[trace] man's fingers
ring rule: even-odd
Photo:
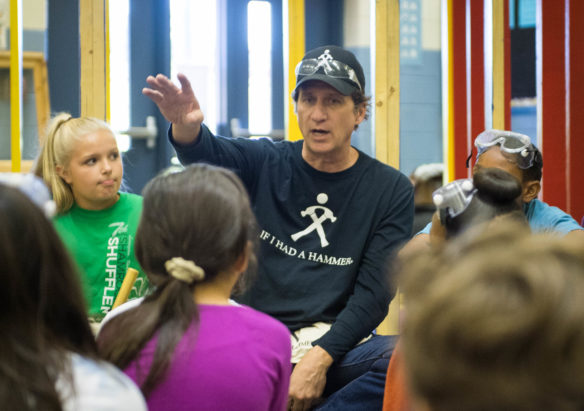
[[[183,93],[190,94],[194,94],[193,90],[192,89],[191,84],[187,77],[183,74],[178,72],[177,77],[180,83]]]
[[[169,78],[162,74],[158,74],[155,79],[155,82],[157,86],[156,89],[160,91],[163,94],[176,94],[180,92],[180,90]]]
[[[309,411],[312,407],[313,401],[312,401],[308,399],[304,399],[306,400],[301,400],[299,401],[297,400],[293,403],[296,404],[299,406],[296,408],[294,408],[294,411]]]
[[[146,79],[146,82],[150,85],[151,85],[155,84],[156,80],[154,76],[150,75],[148,75]]]
[[[309,411],[312,407],[317,401],[316,401],[312,399],[301,399],[290,396],[289,395],[287,406],[287,410],[292,411]]]
[[[159,75],[153,76],[151,75],[147,76],[146,81],[148,85],[154,89],[159,89],[161,86],[161,82],[164,77],[165,79],[165,76],[161,74],[157,74]]]
[[[180,90],[169,78],[162,74],[157,74],[155,77],[151,75],[147,76],[146,81],[150,88],[157,91],[161,92],[163,95],[168,94],[177,94]]]
[[[290,410],[293,411],[304,411],[303,401],[298,399],[293,399],[291,402],[291,406]]]
[[[162,102],[163,98],[162,94],[158,91],[148,88],[143,88],[142,91],[143,95],[144,95],[151,99],[154,103],[158,104]]]

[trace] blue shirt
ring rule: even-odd
[[[548,232],[553,231],[564,235],[574,230],[581,230],[584,228],[578,224],[575,219],[560,209],[550,205],[537,199],[535,199],[524,205],[524,211],[531,228],[535,232]]]

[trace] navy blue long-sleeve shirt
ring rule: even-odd
[[[331,330],[314,343],[325,349],[336,361],[375,328],[387,314],[388,305],[395,291],[389,283],[387,259],[410,237],[413,215],[413,188],[407,177],[398,171],[360,152],[357,163],[342,172],[328,173],[316,170],[303,160],[301,154],[303,142],[275,142],[265,139],[256,140],[216,137],[203,125],[196,143],[182,145],[173,141],[171,130],[168,135],[182,163],[205,162],[229,168],[238,174],[247,188],[260,227],[258,263],[258,278],[249,290],[237,300],[279,319],[292,331],[320,321],[332,323]]]

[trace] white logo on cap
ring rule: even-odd
[[[321,66],[325,64],[328,64],[328,62],[333,60],[333,58],[330,54],[330,53],[329,49],[326,49],[323,54],[321,54],[318,58],[319,62],[319,66]]]

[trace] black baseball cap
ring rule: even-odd
[[[332,45],[328,45],[313,49],[306,53],[296,69],[296,86],[291,95],[295,100],[297,91],[301,85],[309,81],[321,81],[331,86],[344,95],[350,95],[356,91],[364,91],[365,83],[365,79],[362,67],[353,53],[338,46]],[[342,67],[347,75],[341,77],[328,74],[325,69],[325,65],[317,64],[312,64],[312,68],[316,69],[313,73],[307,74],[303,74],[299,73],[299,68],[306,67],[306,64],[323,61],[321,60],[327,60],[335,62],[335,67]]]

